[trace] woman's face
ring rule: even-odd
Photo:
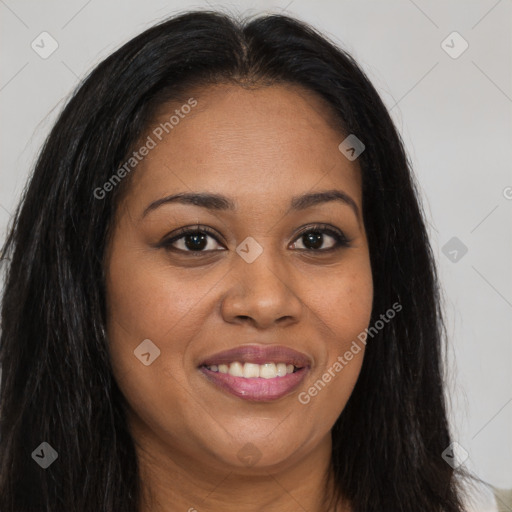
[[[370,322],[373,292],[368,246],[362,219],[362,189],[358,161],[349,161],[337,148],[345,137],[328,122],[329,110],[319,97],[298,87],[277,85],[252,91],[235,86],[215,86],[195,93],[196,107],[180,110],[180,103],[163,109],[147,133],[156,144],[138,164],[119,210],[107,254],[108,334],[116,379],[130,406],[130,421],[136,435],[178,458],[214,467],[267,468],[292,464],[317,448],[330,446],[330,429],[345,406],[359,374],[364,353],[362,349],[343,365],[339,361]],[[175,194],[200,194],[220,196],[206,201],[170,200]],[[166,132],[160,127],[179,109],[179,122]],[[328,200],[310,194],[337,190]],[[178,233],[187,226],[193,234]]]

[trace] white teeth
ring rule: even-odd
[[[259,378],[270,379],[278,377],[283,377],[294,372],[295,368],[293,364],[277,363],[272,362],[261,365],[253,363],[247,363],[243,364],[237,361],[229,364],[223,364],[207,366],[208,369],[212,371],[231,375],[236,377],[253,378]]]
[[[277,377],[277,372],[276,365],[273,363],[268,363],[261,366],[259,372],[259,376],[262,378],[268,379]]]
[[[243,368],[242,364],[238,362],[233,362],[235,363],[230,364],[228,373],[233,376],[238,377],[242,377],[244,376],[243,372]],[[213,366],[212,369],[213,371]]]
[[[282,377],[286,375],[287,373],[287,365],[283,363],[278,363],[276,366],[276,368],[277,376]],[[292,371],[293,373],[293,369],[292,367]]]
[[[243,377],[246,378],[258,378],[259,376],[259,372],[260,372],[258,364],[249,363],[245,363],[243,366]]]

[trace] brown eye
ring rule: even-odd
[[[206,227],[197,226],[193,228],[181,228],[175,235],[166,240],[159,245],[169,250],[175,250],[185,252],[207,252],[216,250],[215,248],[215,244],[220,245],[213,231]]]
[[[303,247],[297,247],[298,242],[293,243],[295,249],[317,252],[325,252],[349,246],[349,241],[342,232],[329,227],[313,226],[302,232],[297,240],[299,240]],[[322,248],[326,241],[330,244],[327,248]],[[331,238],[331,242],[327,241]]]

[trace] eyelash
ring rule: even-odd
[[[294,240],[294,243],[308,233],[315,233],[326,234],[332,237],[335,241],[335,245],[327,249],[295,249],[300,251],[312,253],[328,253],[345,248],[350,246],[350,241],[341,230],[338,230],[323,224],[314,224],[301,231]],[[172,244],[188,235],[201,234],[205,234],[211,236],[219,244],[216,233],[210,228],[199,224],[193,227],[184,227],[179,229],[173,237],[163,241],[158,247],[174,251],[199,254],[203,253],[216,252],[216,250],[207,250],[195,251],[179,249],[172,247]]]

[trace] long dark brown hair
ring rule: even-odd
[[[369,242],[374,287],[373,322],[397,300],[403,311],[369,341],[360,375],[350,399],[333,428],[332,468],[339,495],[351,501],[354,512],[462,512],[453,470],[440,455],[451,442],[443,393],[442,351],[445,337],[436,272],[420,203],[403,143],[379,95],[352,57],[306,24],[284,15],[268,15],[242,21],[221,13],[203,11],[180,14],[143,32],[99,64],[76,90],[47,138],[12,224],[4,250],[6,283],[2,303],[0,433],[0,511],[5,512],[137,512],[140,499],[140,483],[134,444],[125,420],[125,402],[112,376],[107,342],[104,335],[105,315],[104,251],[122,186],[117,187],[106,197],[98,200],[92,192],[106,183],[133,149],[159,104],[182,96],[190,87],[229,82],[245,87],[283,83],[298,84],[326,99],[345,134],[355,134],[367,147],[359,158],[363,182],[363,216]],[[45,470],[34,463],[30,454],[45,440],[58,451],[58,460]]]

